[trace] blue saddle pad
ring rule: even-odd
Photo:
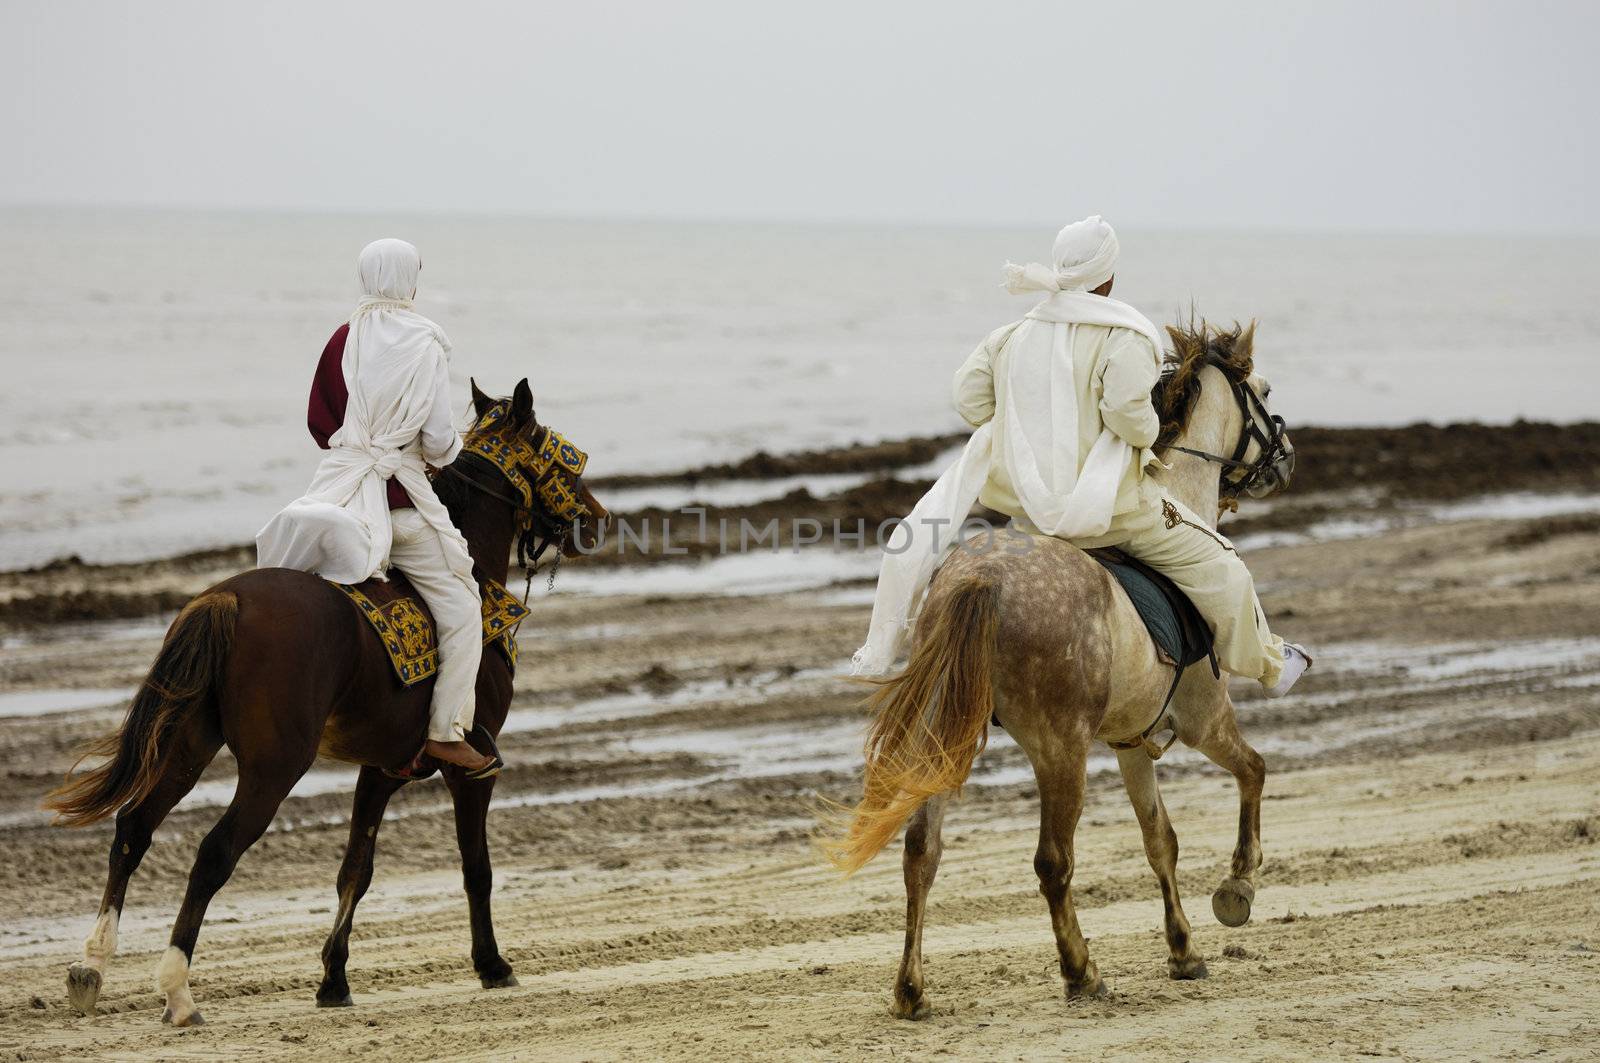
[[[1214,671],[1213,639],[1209,628],[1192,603],[1169,579],[1150,567],[1118,550],[1107,548],[1086,551],[1121,584],[1144,622],[1163,661],[1179,667],[1180,671],[1201,660],[1211,657]]]

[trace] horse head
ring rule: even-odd
[[[467,476],[473,485],[512,504],[520,529],[518,554],[535,559],[552,545],[568,557],[595,547],[609,512],[595,498],[582,478],[589,457],[561,434],[538,421],[528,380],[522,379],[509,398],[492,398],[470,383],[476,423],[464,436],[461,457],[469,467],[486,470],[483,476]],[[491,487],[488,474],[497,474]]]
[[[1184,326],[1167,326],[1174,350],[1152,395],[1163,425],[1155,449],[1176,450],[1219,465],[1220,493],[1225,505],[1233,503],[1240,494],[1263,499],[1288,487],[1295,467],[1295,452],[1282,418],[1272,414],[1266,404],[1272,386],[1253,366],[1254,323],[1222,329],[1202,321]]]

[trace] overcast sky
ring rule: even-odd
[[[0,0],[1,202],[342,209],[511,211],[549,215],[1051,225],[1096,210],[1125,225],[1370,230],[1600,232],[1595,190],[1600,5],[1592,3],[1223,2],[944,2],[635,2],[490,3],[437,0],[105,3]]]

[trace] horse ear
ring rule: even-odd
[[[513,393],[511,409],[511,422],[520,427],[532,427],[536,422],[530,385],[525,377],[517,385]]]
[[[469,378],[469,383],[472,403],[477,417],[481,418],[494,404],[494,400],[480,390],[476,384],[475,378]]]

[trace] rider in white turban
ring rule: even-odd
[[[341,426],[325,440],[329,449],[306,494],[282,510],[257,534],[258,566],[292,568],[315,573],[335,582],[352,584],[383,576],[391,565],[405,574],[429,607],[438,633],[439,658],[425,752],[478,773],[489,773],[495,758],[478,753],[463,737],[473,725],[476,680],[481,654],[481,600],[466,542],[432,489],[425,464],[441,467],[453,461],[463,445],[450,412],[448,361],[449,341],[437,324],[412,309],[421,263],[415,247],[401,240],[385,239],[368,244],[358,259],[358,275],[364,295],[347,324],[340,365],[344,394]],[[320,375],[313,386],[313,406],[327,400]]]
[[[1025,317],[992,333],[957,372],[954,384],[956,408],[976,430],[958,462],[944,473],[896,532],[886,549],[867,642],[854,658],[857,674],[880,675],[889,671],[936,565],[952,544],[928,533],[929,528],[960,528],[976,501],[1012,517],[1018,530],[1061,537],[1083,547],[1117,545],[1170,577],[1188,594],[1214,631],[1219,661],[1233,674],[1259,679],[1272,697],[1285,693],[1309,662],[1301,650],[1270,634],[1250,576],[1229,543],[1147,477],[1160,424],[1151,396],[1161,371],[1162,338],[1152,323],[1131,306],[1109,297],[1120,248],[1114,229],[1097,215],[1061,229],[1054,242],[1052,264],[1005,265],[1005,287],[1014,294],[1038,292],[1046,296]]]

